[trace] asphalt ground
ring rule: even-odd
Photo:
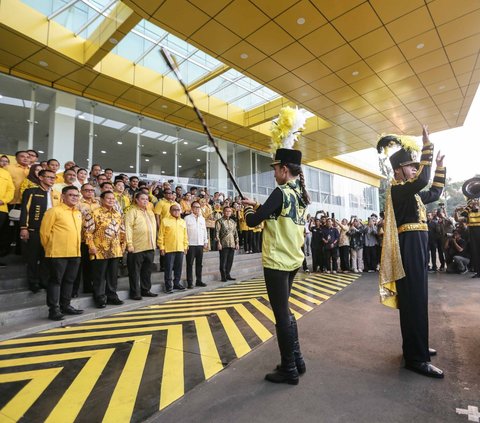
[[[436,273],[429,276],[430,316],[430,346],[439,352],[431,362],[445,371],[445,379],[441,380],[425,377],[403,368],[398,311],[380,305],[377,292],[378,274],[364,274],[352,284],[301,318],[298,323],[301,343],[307,366],[307,373],[302,376],[298,386],[277,385],[264,381],[264,374],[271,371],[280,359],[275,337],[260,345],[247,355],[234,361],[222,371],[207,381],[198,385],[179,400],[150,418],[147,422],[239,422],[290,422],[456,422],[479,421],[480,395],[480,279],[470,279],[471,274],[451,275]],[[465,412],[470,408],[470,418]]]

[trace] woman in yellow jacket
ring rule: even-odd
[[[106,191],[100,195],[102,207],[93,210],[89,227],[85,229],[85,240],[88,247],[91,261],[93,278],[93,294],[95,302],[98,308],[104,308],[107,304],[119,305],[124,303],[118,297],[117,293],[118,269],[119,260],[123,255],[125,248],[125,228],[122,215],[115,208],[115,197],[112,191]]]

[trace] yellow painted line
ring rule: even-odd
[[[161,410],[169,405],[184,395],[184,363],[183,340],[183,329],[181,325],[177,325],[169,328],[167,336],[167,340],[160,392],[160,400],[159,409]]]
[[[88,341],[68,342],[64,342],[56,344],[38,345],[26,347],[12,348],[7,348],[0,351],[0,355],[21,354],[42,351],[51,351],[72,348],[89,347],[98,345],[121,344],[119,343],[145,339],[146,335],[140,335],[138,336],[130,336],[118,338],[98,339],[92,339]],[[82,335],[92,336],[91,334],[74,334],[73,337],[78,339]],[[114,332],[123,333],[128,333],[132,331],[131,328],[130,330],[116,331]],[[163,326],[158,330],[165,330],[169,328],[168,326]],[[100,336],[97,334],[93,336]],[[111,335],[115,335],[112,332]]]
[[[331,287],[327,284],[320,282],[315,282],[317,281],[313,282],[315,290],[316,289],[318,289],[331,295],[335,295],[339,290],[334,291],[330,289],[327,288]],[[311,282],[312,284],[312,281],[308,281]]]
[[[320,293],[312,289],[310,289],[310,285],[308,284],[302,285],[298,284],[294,287],[298,290],[300,290],[308,293],[317,297],[319,297],[323,299],[324,300],[326,300],[330,298],[330,296]]]
[[[296,296],[315,304],[318,305],[322,303],[323,302],[312,297],[302,293],[297,290],[292,288],[291,293],[295,294]]]
[[[257,299],[253,299],[248,302],[251,304],[259,311],[271,321],[275,324],[275,318],[272,310],[266,306]]]
[[[247,323],[255,333],[263,342],[273,336],[266,327],[242,304],[239,304],[234,306],[235,309],[240,315]]]
[[[9,421],[16,422],[20,420],[62,370],[63,367],[54,368],[4,374],[0,374],[0,383],[6,383],[26,380],[30,380],[0,411],[0,420],[5,422]],[[3,420],[3,416],[11,420]]]
[[[217,314],[223,326],[238,359],[252,350],[249,345],[233,320],[226,310],[220,310]]]
[[[132,416],[140,385],[145,366],[147,360],[152,338],[151,334],[141,341],[135,341],[129,355],[111,398],[102,422],[107,423],[107,422],[118,423],[123,422],[127,423],[131,421]]]
[[[242,291],[238,293],[222,293],[221,295],[197,297],[198,296],[187,297],[183,299],[177,300],[176,303],[197,302],[209,301],[225,299],[232,298],[255,297],[259,294],[266,292],[266,289],[258,290],[254,290],[247,292]]]
[[[330,275],[323,277],[323,281],[327,283],[330,283],[341,288],[343,288],[347,287],[350,283],[349,281],[348,283],[338,280],[335,275],[330,276]]]
[[[290,297],[289,300],[290,303],[296,305],[300,308],[306,311],[310,311],[314,308],[310,306],[309,306],[294,298]]]
[[[333,284],[330,280],[324,279],[320,279],[322,280],[309,280],[307,281],[318,285],[319,284],[324,285],[330,288],[330,289],[334,289],[337,291],[339,291],[345,288],[347,286],[340,286],[334,283]]]
[[[205,379],[208,379],[223,369],[223,365],[220,358],[212,332],[212,330],[206,317],[195,318],[195,323],[201,358],[205,376]]]
[[[102,350],[97,350],[86,363],[82,369],[65,392],[48,417],[44,422],[51,423],[60,422],[65,423],[74,422],[81,410],[84,404],[102,373],[110,358],[113,353],[114,349],[104,349]]]

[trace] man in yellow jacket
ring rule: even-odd
[[[6,255],[9,249],[8,222],[9,222],[8,213],[8,208],[7,204],[14,198],[15,188],[12,177],[8,171],[0,167],[0,256]],[[6,267],[6,265],[0,263],[0,268]]]
[[[183,256],[187,253],[188,247],[188,236],[185,221],[180,217],[181,211],[181,206],[176,203],[170,207],[170,215],[161,220],[157,242],[159,247],[161,256],[165,256],[165,269],[164,273],[165,281],[165,293],[173,293],[173,289],[184,290],[185,288],[180,282],[182,270]],[[172,286],[172,271],[174,272],[173,287]]]
[[[126,210],[125,215],[126,241],[128,254],[127,261],[130,289],[130,298],[136,300],[141,300],[143,296],[148,297],[156,297],[157,294],[151,292],[151,280],[152,266],[154,258],[156,230],[156,223],[154,213],[148,209],[149,197],[147,193],[137,192],[134,197],[134,204]]]
[[[47,289],[47,305],[49,309],[49,319],[56,321],[63,320],[65,314],[74,315],[83,313],[83,310],[76,309],[70,305],[73,283],[77,275],[81,256],[80,250],[82,223],[82,216],[77,207],[80,195],[78,189],[74,186],[67,186],[62,191],[62,203],[46,211],[40,226],[40,239],[45,251],[45,257],[49,263],[50,273]]]

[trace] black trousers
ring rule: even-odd
[[[474,271],[478,274],[480,274],[480,227],[469,227],[469,245],[470,249],[472,266]]]
[[[275,318],[277,326],[284,327],[290,325],[290,315],[289,298],[293,281],[298,269],[291,271],[284,271],[264,268],[264,276],[266,284],[267,292],[269,299]]]
[[[247,252],[253,251],[253,230],[246,230],[248,231],[243,231],[244,243],[244,251]]]
[[[312,260],[312,272],[316,272],[319,267],[321,271],[322,269],[322,262],[321,251],[321,247],[312,244],[311,246]]]
[[[184,254],[183,252],[171,252],[165,254],[165,273],[164,271],[165,288],[167,291],[172,289],[174,286],[178,286],[180,283],[182,271],[183,258]],[[173,287],[172,284],[172,271],[173,273]]]
[[[81,264],[76,278],[74,284],[72,293],[76,295],[79,292],[80,282],[83,281],[83,293],[93,293],[93,284],[92,267],[87,244],[82,242],[81,245]]]
[[[193,264],[195,261],[195,269],[196,283],[202,282],[203,255],[203,245],[197,246],[189,246],[186,257],[186,262],[187,282],[188,286],[193,286]]]
[[[435,240],[431,240],[429,243],[430,257],[431,255],[432,270],[437,270],[437,265],[436,254],[438,250],[438,255],[441,267],[444,268],[445,266],[445,259],[443,246],[443,242],[440,238]]]
[[[148,250],[136,253],[127,253],[127,263],[129,280],[130,290],[130,296],[139,296],[151,290],[151,282],[152,266],[154,259],[154,250]]]
[[[50,275],[47,287],[47,305],[51,312],[58,311],[60,307],[64,308],[70,305],[73,282],[77,274],[80,263],[80,257],[73,257],[71,258],[50,258],[46,259],[49,266]]]
[[[10,245],[9,241],[10,241],[9,223],[8,212],[0,212],[0,256],[4,256],[8,254]]]
[[[376,245],[374,246],[365,246],[364,245],[363,250],[364,270],[376,270],[377,264],[378,264],[377,255],[377,247]]]
[[[335,248],[329,249],[325,248],[324,250],[325,256],[326,269],[328,270],[337,271],[338,248],[336,246]]]
[[[20,225],[18,220],[13,222],[13,226],[10,226],[10,224],[7,226],[9,235],[8,244],[8,249],[10,249],[10,245],[15,241],[15,255],[22,255],[21,247],[22,249],[22,244],[20,238]],[[14,205],[8,205],[8,210],[14,209],[20,209],[22,204],[16,204]]]
[[[406,276],[400,280],[396,281],[399,302],[401,331],[403,340],[403,355],[406,360],[419,362],[430,361],[429,350],[428,295],[428,231],[407,231],[399,234],[399,240],[403,265]]]
[[[48,281],[49,267],[45,260],[45,252],[40,240],[40,236],[39,231],[29,231],[29,238],[27,242],[24,242],[27,265],[27,280],[30,288],[34,288],[38,286],[47,287]]]
[[[91,261],[91,266],[93,277],[93,296],[97,304],[104,304],[109,299],[114,299],[118,298],[117,293],[118,272],[119,258],[112,258],[108,259],[96,259]]]
[[[233,263],[234,256],[235,252],[235,248],[224,247],[219,251],[220,257],[220,267],[221,279],[225,279],[231,276],[230,274]]]
[[[339,247],[340,261],[340,266],[342,271],[349,271],[350,269],[350,246],[347,245]]]

